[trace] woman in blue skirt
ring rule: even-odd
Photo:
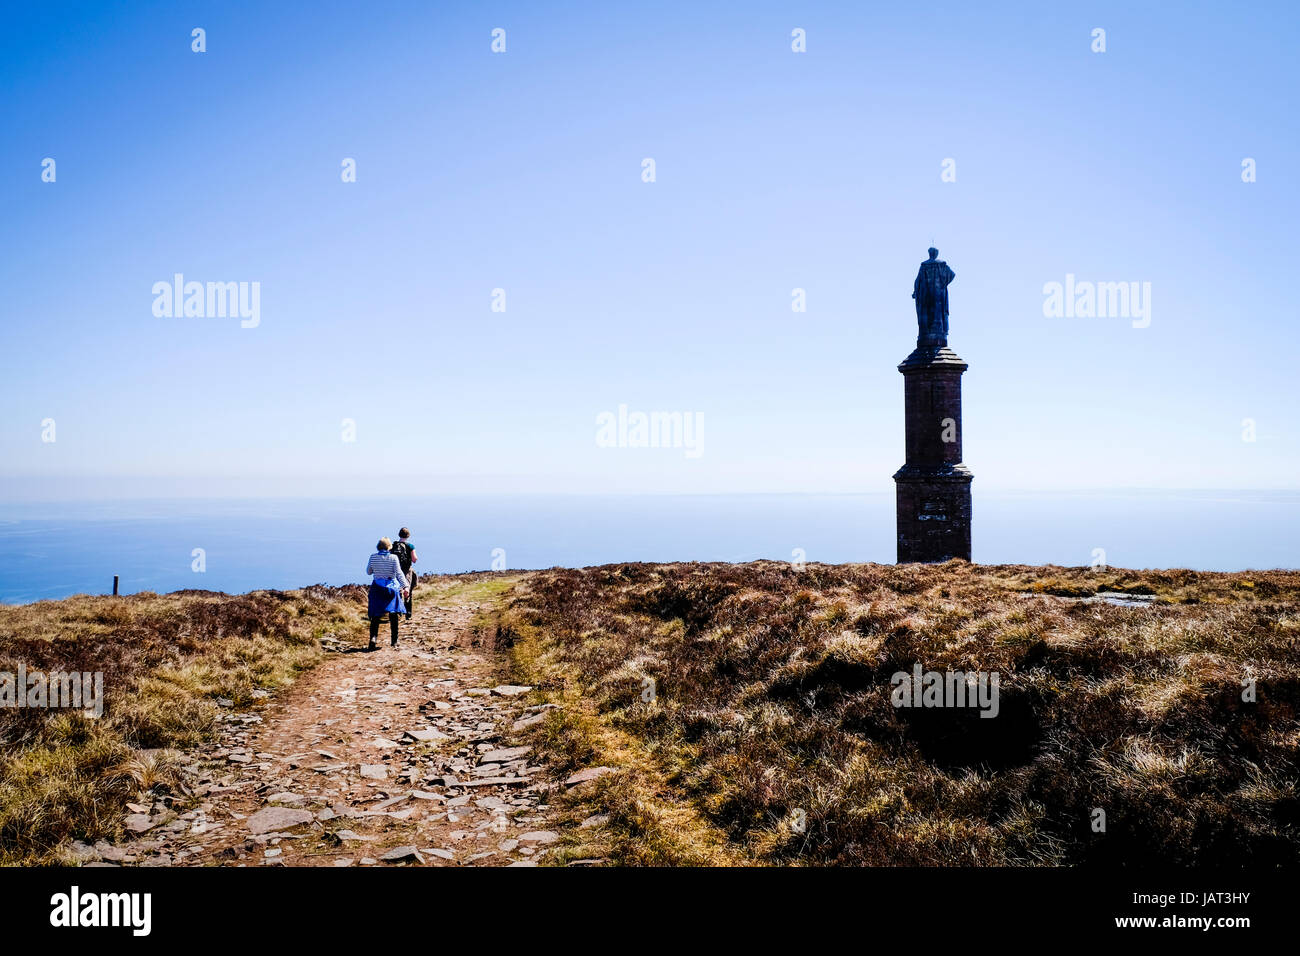
[[[391,646],[397,646],[400,615],[405,613],[404,601],[409,592],[409,585],[402,571],[398,557],[391,553],[392,540],[385,537],[378,540],[376,553],[370,556],[366,570],[367,574],[373,576],[368,595],[368,613],[370,629],[369,650],[375,649],[380,624],[385,613],[390,617]]]

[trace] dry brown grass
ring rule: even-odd
[[[517,587],[501,624],[501,639],[514,650],[515,679],[537,684],[562,708],[537,733],[537,746],[564,771],[600,763],[621,771],[573,792],[565,805],[572,816],[607,813],[610,821],[581,832],[564,853],[631,863],[717,862],[895,865],[1178,864],[1300,863],[1300,654],[1300,572],[1228,573],[970,565],[808,566],[760,562],[747,565],[639,564],[538,572]],[[919,662],[925,670],[997,671],[1001,676],[1000,715],[982,720],[972,709],[897,709],[890,703],[890,676]],[[1122,607],[1079,600],[1106,591],[1154,596],[1151,607]],[[1246,676],[1256,679],[1256,701],[1241,699]],[[1106,832],[1093,832],[1094,810],[1106,811]],[[655,701],[642,700],[646,677],[654,681]]]
[[[0,606],[0,671],[16,672],[21,661],[29,672],[103,671],[104,714],[97,719],[69,710],[0,709],[0,863],[51,863],[58,844],[72,837],[90,841],[119,836],[125,802],[150,791],[168,792],[179,786],[174,748],[190,747],[208,738],[215,727],[220,697],[241,705],[250,702],[255,690],[279,687],[320,656],[319,638],[331,634],[345,641],[362,630],[363,589],[355,587],[230,595],[190,591],[110,597],[83,596],[19,606]]]

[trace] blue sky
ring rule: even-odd
[[[903,455],[901,362],[915,343],[911,280],[932,241],[954,270],[950,345],[966,359],[964,452],[979,489],[1297,488],[1300,460],[1291,356],[1298,344],[1292,241],[1297,216],[1296,13],[1289,4],[794,4],[323,4],[304,9],[252,3],[9,4],[0,23],[0,217],[4,222],[0,485],[11,496],[210,492],[455,491],[888,491]],[[1151,283],[1150,326],[1119,318],[1045,318],[1043,286],[1071,274],[1084,281]],[[702,452],[597,446],[596,417],[619,406],[703,416]],[[180,272],[187,280],[260,283],[260,320],[154,316],[152,286]],[[207,52],[191,52],[192,28],[206,29]],[[356,159],[357,182],[340,181],[343,158]],[[807,312],[791,311],[792,289],[806,289]],[[492,29],[506,30],[506,53],[491,52]],[[793,29],[806,30],[807,53],[791,52]],[[43,158],[56,159],[56,182],[41,182]],[[1257,182],[1241,182],[1246,157],[1257,162]],[[1094,27],[1106,30],[1106,52],[1092,52]],[[495,288],[506,290],[506,312],[490,310]],[[655,159],[656,182],[641,181],[644,158]],[[356,421],[356,441],[342,441],[342,419]],[[941,182],[943,160],[955,160],[956,181]],[[56,441],[42,441],[42,420],[56,421]]]

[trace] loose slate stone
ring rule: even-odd
[[[559,839],[559,834],[553,831],[530,831],[519,836],[518,839],[522,842],[546,844],[553,843]]]
[[[386,780],[388,777],[387,769],[382,765],[369,764],[360,764],[360,774],[363,778],[379,780]]]
[[[545,720],[545,714],[540,713],[527,717],[521,718],[513,722],[511,726],[512,731],[520,731],[539,724]]]
[[[144,833],[156,826],[161,821],[152,819],[146,814],[132,814],[125,817],[124,824],[129,831],[137,833]]]
[[[98,841],[93,848],[97,854],[105,860],[116,862],[121,862],[125,860],[128,854],[126,849],[109,844],[104,841]]]
[[[613,772],[614,768],[602,766],[583,769],[565,780],[565,785],[570,787],[593,781],[606,774]]]
[[[453,739],[450,736],[436,729],[431,728],[408,731],[403,734],[403,738],[410,738],[410,742],[429,742]]]
[[[520,758],[531,752],[531,747],[527,746],[516,747],[494,750],[485,753],[480,756],[480,764],[493,763],[503,763]]]
[[[246,824],[252,834],[261,834],[294,827],[313,821],[315,817],[311,811],[278,806],[265,808],[255,813],[247,819]]]
[[[512,685],[500,685],[492,689],[492,693],[499,696],[512,697],[527,693],[533,689],[532,686]]]
[[[386,862],[400,862],[404,860],[411,859],[423,864],[424,860],[417,849],[414,845],[397,847],[383,854],[380,859]]]
[[[288,792],[280,792],[267,797],[267,802],[295,806],[300,806],[305,804],[307,800],[304,796]]]
[[[372,811],[383,811],[389,808],[405,801],[410,798],[411,794],[401,794],[385,800],[369,808]]]

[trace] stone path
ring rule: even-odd
[[[548,828],[547,782],[515,738],[521,729],[541,719],[542,708],[527,706],[529,688],[503,686],[493,676],[497,662],[491,647],[476,646],[469,624],[484,605],[458,596],[457,586],[436,584],[419,588],[413,621],[403,623],[399,648],[389,649],[386,623],[381,629],[380,649],[372,653],[336,650],[282,693],[245,712],[227,711],[219,740],[185,769],[190,799],[161,797],[150,806],[133,805],[126,826],[133,836],[121,844],[74,845],[73,852],[91,864],[280,866],[423,865],[535,865],[558,835]]]

